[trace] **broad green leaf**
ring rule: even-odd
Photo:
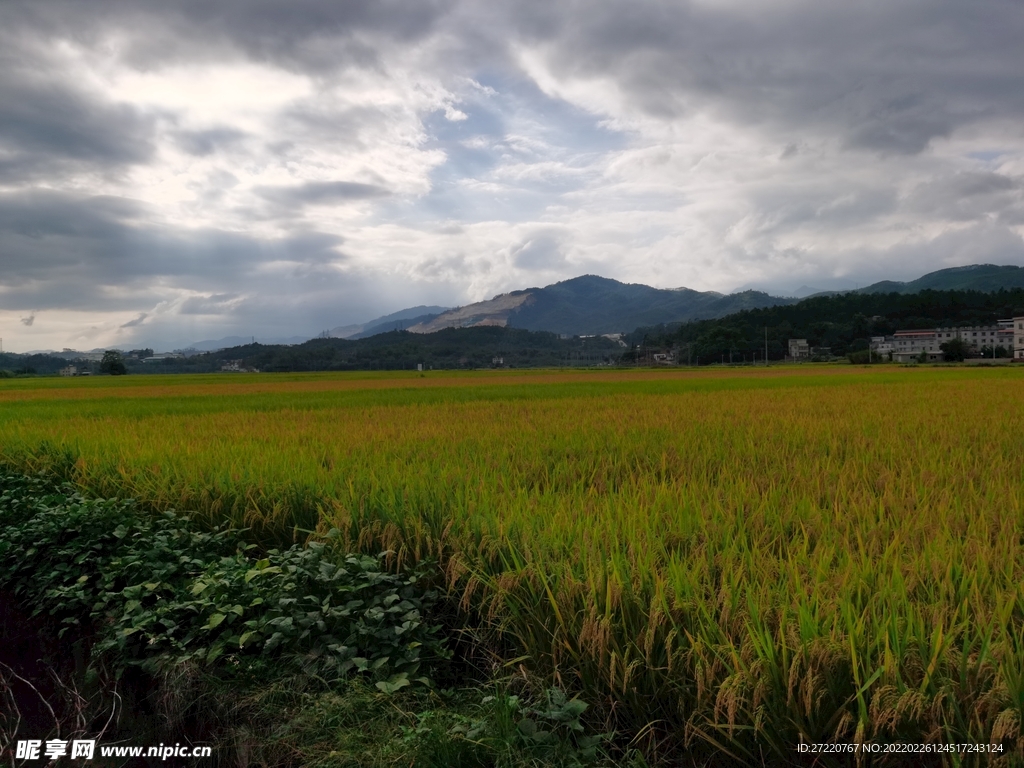
[[[388,680],[375,683],[375,687],[387,694],[391,694],[400,689],[410,685],[410,681],[404,673],[392,675]]]
[[[240,648],[244,647],[248,640],[259,635],[258,631],[252,630],[242,633],[239,639],[239,646]]]

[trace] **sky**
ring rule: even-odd
[[[975,263],[1024,264],[1024,6],[1017,0],[862,0],[587,0],[161,0],[5,0],[0,6],[0,337],[5,351],[153,347],[160,350],[229,335],[308,336],[418,304],[459,305],[588,273],[655,286],[728,292],[750,286],[787,294],[801,287],[851,287],[884,279],[909,280],[936,269]]]

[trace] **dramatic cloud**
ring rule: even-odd
[[[300,185],[287,187],[262,187],[255,190],[257,194],[272,202],[287,208],[296,208],[308,205],[330,205],[352,200],[360,200],[386,196],[389,191],[377,185],[354,182],[337,181],[333,182],[309,182]]]
[[[841,3],[836,0],[482,2],[478,0],[246,1],[10,0],[0,6],[0,333],[14,349],[103,345],[171,347],[220,335],[302,336],[417,304],[459,304],[588,272],[660,286],[723,290],[751,286],[789,292],[805,285],[849,287],[880,279],[909,279],[937,268],[979,262],[1024,264],[1024,8],[1015,0]]]

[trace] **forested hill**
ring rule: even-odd
[[[990,292],[1005,289],[1024,288],[1024,268],[1011,265],[1003,265],[981,264],[943,269],[929,273],[917,279],[908,282],[888,281],[879,282],[857,290],[862,293],[915,293],[925,290],[950,291],[968,291],[973,290]]]
[[[811,346],[830,347],[833,354],[840,355],[867,348],[871,336],[891,335],[894,331],[943,326],[990,325],[1001,319],[1024,315],[1024,288],[993,292],[924,290],[914,294],[853,292],[830,296],[815,296],[791,305],[747,310],[717,319],[641,328],[626,337],[629,343],[654,347],[680,346],[683,360],[701,358],[701,362],[718,361],[732,353],[734,359],[751,359],[754,354],[763,360],[766,328],[769,359],[783,359],[790,338],[806,338]]]
[[[436,369],[484,368],[499,365],[503,367],[533,367],[596,364],[619,356],[623,350],[618,343],[606,338],[560,338],[557,334],[491,326],[451,328],[428,334],[417,334],[399,330],[356,340],[332,339],[315,339],[297,346],[263,346],[259,345],[223,350],[217,354],[217,358],[239,360],[242,366],[267,371],[365,370],[371,369],[415,370],[417,364]]]

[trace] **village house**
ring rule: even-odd
[[[789,357],[794,360],[808,359],[810,356],[810,348],[806,339],[789,339],[788,345]]]

